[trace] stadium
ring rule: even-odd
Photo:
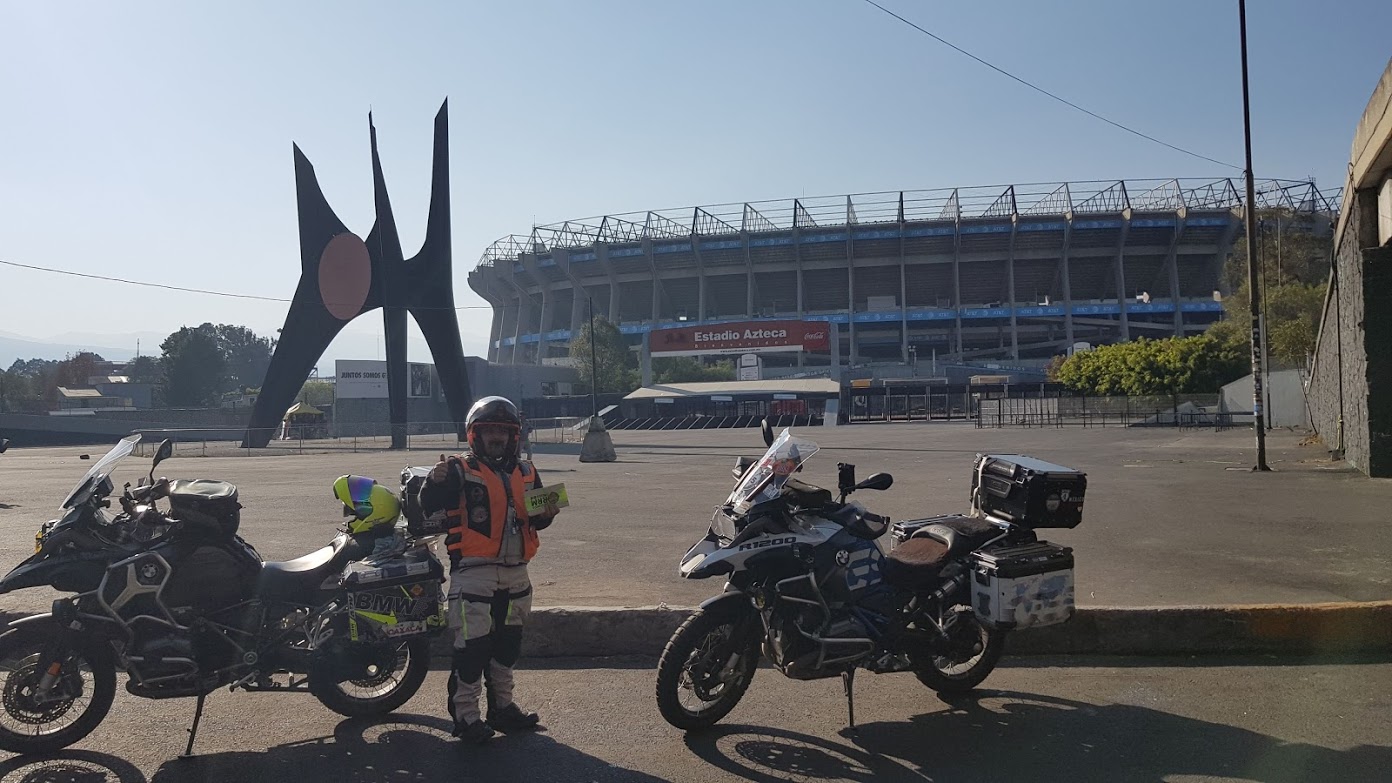
[[[535,227],[530,234],[507,236],[490,245],[468,279],[472,289],[493,306],[489,360],[505,364],[561,364],[592,306],[636,344],[650,330],[766,319],[820,321],[830,325],[831,349],[825,354],[791,353],[766,359],[770,367],[895,364],[927,360],[1035,365],[1079,343],[1102,344],[1133,339],[1199,333],[1222,316],[1222,268],[1242,230],[1243,204],[1241,181],[1169,179],[1039,184],[890,192],[714,205],[613,215]],[[1322,192],[1311,182],[1267,180],[1257,184],[1257,206],[1333,215],[1340,195]]]

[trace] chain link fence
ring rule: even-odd
[[[978,428],[1033,427],[1063,428],[1072,426],[1087,427],[1126,427],[1147,426],[1221,430],[1239,426],[1250,426],[1252,413],[1222,410],[1220,394],[1195,394],[1164,396],[1090,396],[1078,394],[1061,393],[1056,395],[1044,396],[980,399],[976,401],[976,420]]]
[[[334,435],[326,425],[291,425],[278,429],[265,449],[251,449],[241,446],[246,432],[246,428],[173,428],[147,427],[135,430],[143,437],[136,451],[138,456],[151,456],[164,438],[174,441],[175,454],[179,456],[249,456],[292,453],[303,454],[386,451],[392,448],[391,426],[388,422],[358,423],[340,429],[352,431]],[[412,422],[407,425],[406,449],[451,452],[463,451],[465,445],[454,422]],[[582,443],[589,426],[589,418],[528,419],[527,445]]]

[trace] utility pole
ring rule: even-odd
[[[602,420],[598,415],[597,398],[597,363],[595,343],[593,299],[588,298],[591,357],[591,386],[592,416],[582,444],[581,452],[579,462],[613,462],[617,459],[612,440]]]
[[[1259,285],[1256,262],[1257,239],[1256,235],[1255,196],[1252,156],[1250,106],[1245,0],[1239,0],[1240,37],[1245,151],[1245,176],[1246,194],[1245,215],[1250,308],[1251,360],[1253,375],[1253,402],[1257,457],[1253,471],[1271,471],[1266,461],[1265,435],[1265,412],[1263,408],[1263,382],[1261,318],[1261,298],[1257,290]]]
[[[592,417],[598,418],[597,399],[597,382],[598,384],[594,324],[593,299],[588,297],[589,321],[589,339],[591,351],[591,362],[592,366],[591,381]]]

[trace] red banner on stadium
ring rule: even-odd
[[[822,322],[790,321],[757,321],[656,330],[650,333],[650,350],[653,355],[674,356],[685,356],[803,351],[825,352],[829,350],[829,324]]]

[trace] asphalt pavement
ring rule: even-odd
[[[846,732],[846,713],[839,680],[796,682],[764,667],[735,711],[711,731],[685,735],[661,721],[653,699],[654,660],[638,659],[524,661],[518,675],[518,699],[542,714],[546,732],[496,738],[484,747],[463,746],[449,737],[443,697],[445,672],[432,672],[419,696],[384,721],[339,718],[305,695],[229,694],[222,690],[209,698],[193,759],[181,759],[193,700],[144,701],[119,691],[114,712],[91,738],[53,759],[0,758],[0,783],[203,783],[207,781],[386,783],[401,781],[934,781],[1067,781],[1195,783],[1199,781],[1386,781],[1392,761],[1392,663],[1318,662],[1273,658],[1199,659],[1009,659],[974,694],[944,702],[909,675],[859,676],[857,683],[857,732]]]
[[[969,424],[917,423],[806,429],[799,432],[825,447],[808,465],[804,478],[833,487],[837,462],[856,462],[860,476],[887,470],[897,477],[890,491],[857,495],[872,509],[898,519],[965,511],[972,459],[977,452],[1021,452],[1088,471],[1090,488],[1082,526],[1044,532],[1048,539],[1075,548],[1078,603],[1085,608],[1392,600],[1392,531],[1385,512],[1392,503],[1392,481],[1369,479],[1339,463],[1331,463],[1320,447],[1299,445],[1302,434],[1279,431],[1269,437],[1274,474],[1252,474],[1252,433],[1139,428],[978,430]],[[680,432],[614,432],[620,462],[582,465],[571,446],[542,447],[535,460],[547,483],[565,482],[573,504],[546,533],[532,569],[538,606],[694,606],[721,587],[709,581],[684,582],[676,574],[677,559],[704,531],[711,512],[730,491],[733,458],[763,451],[757,429]],[[242,533],[267,559],[288,559],[310,552],[331,538],[341,519],[330,484],[345,472],[369,475],[394,486],[402,465],[434,463],[439,449],[400,452],[330,449],[298,455],[298,444],[290,443],[251,455],[213,444],[204,458],[200,444],[185,444],[158,472],[171,477],[223,478],[240,486]],[[0,567],[11,567],[32,552],[33,532],[92,463],[79,455],[101,456],[101,447],[13,449],[0,457]],[[52,598],[39,589],[0,596],[0,612],[43,610]],[[148,469],[148,460],[132,456],[117,475],[117,482],[136,479]]]

